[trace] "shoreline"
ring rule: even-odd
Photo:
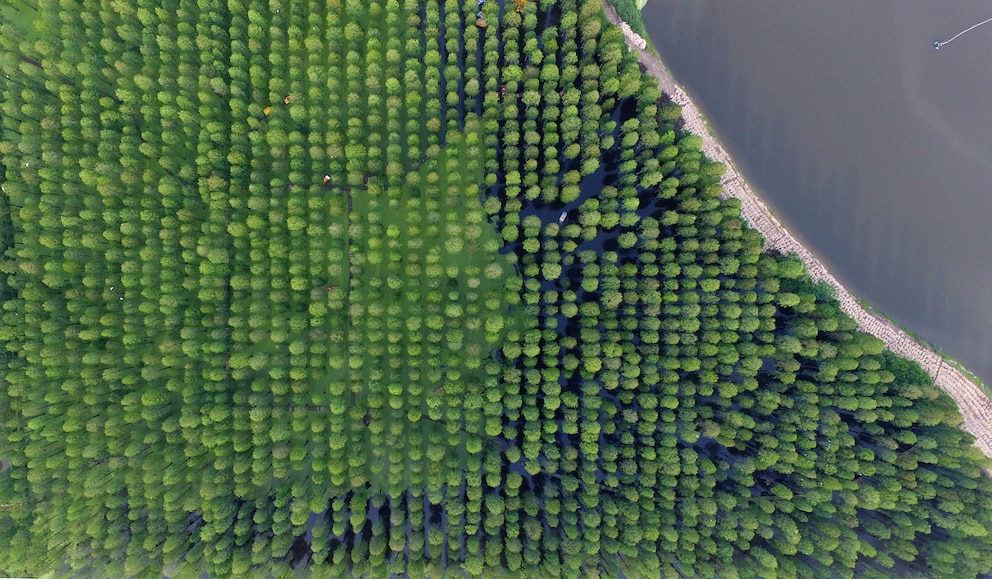
[[[651,52],[642,40],[627,33],[629,26],[621,26],[622,22],[613,8],[604,0],[600,0],[609,21],[623,29],[628,46],[651,76],[657,79],[660,89],[681,107],[686,130],[702,137],[704,153],[712,160],[726,164],[727,170],[721,181],[723,186],[722,198],[735,198],[741,200],[741,215],[750,227],[759,231],[765,239],[765,250],[773,250],[786,254],[795,253],[806,266],[812,279],[829,283],[835,290],[841,309],[857,322],[859,330],[881,339],[889,350],[900,356],[917,362],[931,377],[934,383],[954,400],[963,418],[962,428],[976,438],[975,444],[983,454],[992,459],[992,400],[980,386],[954,365],[945,361],[942,355],[917,340],[890,321],[862,306],[858,299],[835,278],[815,255],[799,243],[778,220],[739,173],[730,156],[716,137],[710,133],[698,109],[687,94],[676,82],[658,56]],[[986,474],[992,475],[992,471],[986,470]]]

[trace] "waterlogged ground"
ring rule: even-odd
[[[653,42],[679,81],[690,90],[744,173],[792,231],[827,262],[829,269],[856,294],[962,362],[989,383],[992,374],[992,262],[987,255],[992,208],[988,183],[992,182],[992,120],[987,104],[992,92],[987,56],[992,47],[992,24],[976,29],[936,52],[931,45],[991,16],[987,4],[976,1],[956,2],[952,8],[919,0],[788,4],[767,0],[742,4],[654,0],[643,12]]]

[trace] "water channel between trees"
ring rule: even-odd
[[[992,263],[987,225],[992,223],[992,116],[987,105],[992,89],[987,56],[992,49],[992,26],[979,28],[935,52],[933,44],[991,16],[992,9],[978,1],[957,2],[952,10],[923,0],[797,4],[766,0],[738,4],[703,0],[691,2],[658,0],[649,3],[642,14],[653,43],[678,80],[691,92],[745,175],[794,234],[818,254],[850,290],[967,366],[989,384],[992,380]]]

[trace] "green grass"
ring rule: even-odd
[[[410,483],[410,464],[424,455],[422,442],[443,431],[445,453],[427,460],[426,468],[451,469],[447,474],[456,479],[463,472],[465,455],[480,452],[485,423],[479,414],[485,374],[481,364],[501,340],[508,314],[503,300],[505,280],[513,268],[497,251],[500,244],[478,201],[478,184],[482,178],[481,164],[471,162],[481,154],[478,133],[471,129],[462,134],[450,132],[447,147],[429,152],[426,162],[408,176],[406,185],[382,189],[373,180],[368,188],[351,189],[350,235],[352,256],[350,286],[349,369],[340,369],[339,379],[346,374],[353,403],[345,430],[362,443],[374,459],[349,473],[354,484],[365,478],[376,481],[403,479],[403,488]],[[379,433],[398,454],[385,452]],[[431,480],[439,486],[447,477]]]
[[[0,23],[6,22],[11,24],[11,29],[26,35],[25,40],[31,41],[40,37],[36,29],[32,24],[35,18],[36,12],[22,5],[19,9],[7,3],[0,5]],[[10,64],[15,66],[20,59],[17,55],[4,51],[0,51],[0,67]]]
[[[960,371],[983,390],[987,395],[992,396],[992,388],[954,358],[945,352],[939,347],[932,344],[925,339],[915,331],[901,324],[889,315],[877,309],[864,299],[856,298],[859,304],[868,311],[873,313],[885,319],[904,332],[920,345],[940,356],[945,362]]]
[[[645,25],[641,16],[640,11],[645,3],[643,0],[609,0],[610,3],[616,10],[621,19],[628,23],[634,31],[641,35],[646,37]]]

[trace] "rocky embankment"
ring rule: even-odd
[[[712,159],[724,163],[728,169],[723,178],[724,196],[740,199],[744,219],[764,236],[766,248],[784,253],[794,253],[802,259],[814,280],[827,282],[834,287],[842,309],[857,322],[861,330],[882,340],[892,352],[917,362],[930,374],[935,384],[948,393],[957,404],[964,418],[963,428],[976,437],[976,445],[987,456],[992,457],[992,401],[982,388],[959,369],[945,362],[941,356],[886,319],[865,308],[825,267],[816,256],[800,244],[776,218],[739,174],[729,155],[720,143],[708,130],[698,109],[685,92],[675,82],[661,61],[647,49],[645,41],[620,20],[613,8],[603,0],[604,9],[609,19],[623,30],[631,50],[638,54],[640,61],[650,74],[658,79],[660,88],[681,106],[686,129],[702,137],[704,152]]]

